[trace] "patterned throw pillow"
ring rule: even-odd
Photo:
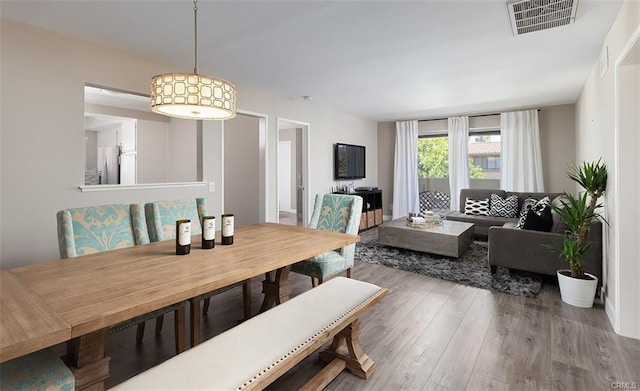
[[[531,198],[526,198],[523,202],[520,211],[518,215],[518,218],[522,218],[522,217],[526,216],[529,209],[538,203],[538,200]]]
[[[504,199],[496,193],[491,194],[489,216],[511,218],[517,217],[516,216],[518,204],[518,199],[517,195],[511,195]]]
[[[466,198],[465,205],[465,209],[464,213],[470,215],[478,215],[489,216],[489,199],[476,200],[472,199]]]
[[[541,216],[545,208],[550,208],[550,201],[549,197],[545,196],[540,200],[535,202],[532,206],[525,208],[527,205],[527,201],[531,200],[533,199],[527,199],[523,204],[521,212],[518,223],[515,227],[520,229],[524,227],[528,212],[531,211],[537,215],[537,216]],[[522,211],[524,211],[524,215],[522,215]]]

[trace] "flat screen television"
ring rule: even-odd
[[[361,179],[366,177],[366,146],[337,143],[335,146],[334,159],[334,167],[335,171],[334,176],[336,180],[345,179]]]

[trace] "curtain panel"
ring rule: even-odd
[[[448,118],[449,167],[450,203],[451,210],[458,210],[460,189],[469,188],[469,162],[468,151],[469,127],[468,116],[460,116]]]
[[[417,212],[419,208],[418,196],[418,120],[406,121],[396,122],[395,160],[394,169],[393,203],[392,218],[394,219],[407,216],[409,212]]]
[[[506,191],[527,192],[544,192],[544,187],[539,134],[538,115],[538,110],[521,111],[501,113],[500,117],[501,123],[501,140],[502,144],[501,161],[501,188]]]

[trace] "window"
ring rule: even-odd
[[[470,130],[468,149],[469,157],[469,171],[471,188],[500,188],[501,148],[501,142],[499,130],[485,131],[476,131]],[[421,190],[439,191],[448,194],[449,190],[448,176],[449,172],[448,159],[448,137],[444,135],[435,135],[433,136],[421,136],[418,141],[418,173]]]

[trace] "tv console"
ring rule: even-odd
[[[356,191],[351,193],[337,192],[335,194],[350,194],[357,195],[363,198],[362,214],[360,220],[359,231],[367,230],[382,224],[383,220],[382,195],[382,190],[374,189],[376,190],[362,190],[361,187],[356,189]]]

